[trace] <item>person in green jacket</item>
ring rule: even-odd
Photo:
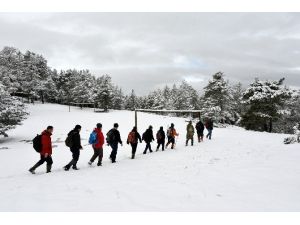
[[[194,139],[194,134],[195,132],[194,127],[191,120],[190,122],[189,120],[188,126],[187,124],[187,129],[186,142],[186,146],[188,146],[188,141],[191,140],[191,144],[193,147]]]

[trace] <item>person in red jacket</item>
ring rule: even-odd
[[[28,170],[33,174],[35,174],[35,169],[37,168],[45,162],[47,162],[46,172],[49,173],[51,172],[51,169],[53,162],[51,155],[52,155],[52,147],[51,136],[53,132],[53,126],[48,126],[47,129],[42,132],[41,137],[41,143],[40,160],[31,168]]]
[[[99,123],[95,126],[97,127],[93,131],[97,134],[96,143],[92,145],[92,146],[94,150],[94,154],[90,160],[88,164],[91,165],[95,160],[98,156],[98,161],[97,166],[102,166],[103,150],[104,140],[104,136],[102,132],[102,125],[103,124]]]

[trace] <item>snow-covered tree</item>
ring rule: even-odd
[[[11,96],[8,91],[6,91],[4,86],[0,81],[0,135],[2,135],[7,136],[6,131],[12,129],[17,125],[21,124],[21,120],[22,121],[26,118],[27,114],[24,104],[15,97]]]
[[[105,75],[98,78],[97,77],[96,83],[97,87],[96,92],[95,103],[96,103],[98,107],[102,108],[106,111],[111,107],[113,95],[113,85],[111,81],[111,77],[109,75]]]
[[[242,117],[241,125],[247,129],[272,132],[273,122],[277,120],[281,117],[280,109],[286,99],[290,98],[291,92],[287,88],[282,86],[284,79],[284,77],[278,81],[261,81],[257,79],[250,85],[243,94],[243,102],[246,108],[246,110]]]
[[[214,74],[212,78],[204,89],[204,94],[201,99],[201,108],[203,117],[207,117],[212,118],[216,121],[221,122],[225,122],[230,123],[235,120],[234,117],[234,113],[230,103],[232,100],[232,96],[229,89],[228,84],[224,79],[224,74],[221,72],[217,72],[219,73]]]
[[[137,103],[137,97],[134,90],[132,90],[129,96],[126,96],[125,99],[124,105],[125,109],[129,110],[133,110],[136,109],[138,104]]]
[[[112,106],[113,109],[119,110],[123,109],[124,96],[123,93],[122,89],[117,86],[114,86],[113,89]]]

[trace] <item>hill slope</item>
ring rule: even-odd
[[[126,111],[115,111],[105,114],[95,113],[90,110],[73,109],[69,114],[67,107],[52,104],[28,106],[31,114],[24,124],[9,133],[10,137],[6,139],[0,139],[0,211],[7,211],[188,211],[300,211],[300,156],[299,145],[286,146],[281,143],[285,135],[246,131],[240,128],[232,127],[214,130],[212,141],[206,140],[202,143],[196,143],[194,147],[184,147],[186,122],[182,119],[139,113],[139,129],[141,133],[151,124],[155,132],[161,124],[166,128],[172,121],[180,134],[176,149],[142,155],[145,143],[138,145],[138,154],[135,160],[130,159],[130,149],[128,145],[121,147],[118,153],[116,164],[111,164],[108,159],[110,148],[105,145],[104,152],[104,162],[102,167],[89,167],[87,163],[92,154],[91,146],[86,145],[89,134],[97,122],[102,122],[105,134],[114,122],[118,122],[124,143],[128,133],[132,127],[135,113]],[[38,168],[36,176],[31,174],[27,171],[39,158],[28,141],[48,125],[54,125],[53,145],[55,145],[53,157],[53,172],[45,175],[45,165]],[[85,149],[81,151],[81,157],[78,165],[82,170],[65,172],[61,169],[71,158],[70,152],[64,145],[64,140],[68,131],[74,127],[77,123],[83,126],[81,137]]]

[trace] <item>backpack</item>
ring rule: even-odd
[[[106,140],[108,144],[109,143],[110,143],[114,141],[115,140],[115,136],[114,131],[112,128],[107,134]]]
[[[40,134],[36,135],[36,137],[32,140],[33,144],[33,148],[34,148],[36,152],[40,153],[42,148],[42,135],[38,135]]]
[[[136,143],[136,139],[135,135],[136,137],[135,132],[131,132],[128,134],[128,139],[126,140],[130,143]]]
[[[70,148],[73,146],[73,140],[72,139],[73,133],[70,133],[66,139],[65,141],[65,145]]]
[[[158,131],[156,135],[157,140],[162,140],[162,135],[160,131]]]
[[[97,142],[97,134],[94,130],[90,135],[89,140],[89,144],[96,144]]]

